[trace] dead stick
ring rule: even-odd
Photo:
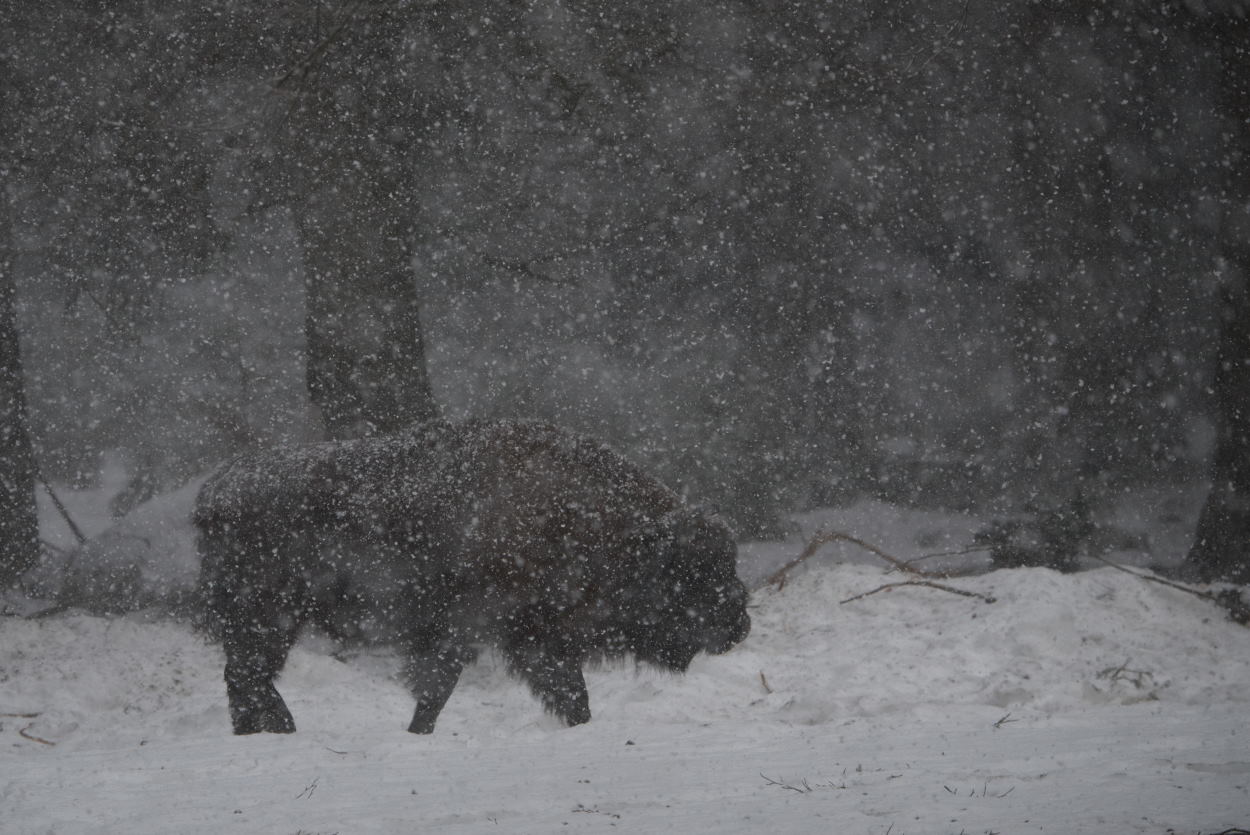
[[[842,541],[857,545],[875,554],[900,570],[916,576],[927,577],[945,577],[945,573],[931,573],[912,567],[905,561],[891,555],[875,545],[845,533],[837,531],[823,532],[816,533],[798,556],[780,568],[766,579],[765,585],[777,584],[779,588],[783,586],[788,572],[814,555],[822,545]]]
[[[57,494],[47,480],[40,474],[39,479],[54,505],[80,544],[85,543],[87,538],[76,524]]]
[[[1213,592],[1196,589],[1156,576],[1136,572],[1098,555],[1094,555],[1095,559],[1109,566],[1142,580],[1156,583],[1191,594],[1202,599],[1208,600],[1226,611],[1230,619],[1242,625],[1250,626],[1250,609],[1236,589],[1228,589],[1222,592]]]
[[[958,595],[980,599],[987,603],[994,603],[996,598],[978,593],[956,588],[928,580],[909,580],[886,584],[867,592],[839,601],[843,604],[862,599],[874,594],[906,586],[925,586],[949,592]]]
[[[1113,568],[1145,581],[1154,582],[1192,594],[1196,596],[1211,600],[1216,599],[1210,592],[1194,589],[1160,577],[1139,573],[1098,555],[1091,555],[1097,560]]]
[[[935,552],[923,554],[906,561],[909,564],[940,557],[951,556],[963,556],[974,553],[978,553],[992,550],[993,546],[989,545],[975,545],[964,548],[952,550]]]
[[[334,28],[318,43],[310,50],[298,64],[290,69],[273,83],[274,89],[280,89],[295,76],[303,77],[323,53],[327,52],[350,22],[362,3],[357,2],[348,5],[344,10],[342,18]]]
[[[46,540],[41,538],[40,543],[41,546],[55,556],[63,556],[67,553],[66,550]]]
[[[30,734],[26,731],[33,725],[28,725],[18,731],[19,735],[26,739],[49,746],[53,746],[57,743]]]

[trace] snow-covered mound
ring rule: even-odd
[[[40,563],[23,577],[22,586],[30,597],[43,598],[100,613],[118,613],[153,607],[175,612],[186,611],[194,594],[200,566],[189,512],[205,477],[196,478],[176,490],[151,499],[111,525],[101,520],[98,508],[84,503],[82,495],[76,498],[83,511],[74,518],[85,518],[90,538],[81,545],[68,542],[64,531],[60,531],[60,547],[45,554]],[[43,511],[44,539],[56,539],[47,533],[49,511]]]
[[[467,671],[429,739],[404,733],[413,702],[395,678],[397,660],[384,649],[335,658],[326,642],[312,636],[295,649],[280,685],[301,730],[292,737],[230,737],[218,650],[175,621],[73,615],[0,621],[0,816],[6,832],[193,832],[634,831],[935,832],[988,831],[1211,832],[1250,822],[1250,755],[1243,724],[1250,707],[1250,633],[1201,599],[1109,569],[1064,576],[1042,568],[1005,571],[949,582],[996,602],[910,586],[841,602],[902,578],[876,566],[815,564],[798,569],[785,587],[755,593],[752,636],[725,656],[698,658],[684,678],[623,664],[588,671],[593,722],[576,729],[561,728],[489,653]]]

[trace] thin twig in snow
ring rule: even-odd
[[[956,588],[928,580],[910,580],[886,584],[867,592],[839,601],[843,604],[859,600],[877,593],[907,586],[925,586],[945,591],[962,596],[970,597],[982,600],[987,603],[993,603],[997,601],[994,597]]]
[[[40,474],[39,479],[46,492],[51,499],[55,507],[66,523],[77,540],[79,544],[85,543],[87,538],[78,526],[61,500],[48,481]]]
[[[19,735],[24,738],[47,746],[55,746],[56,743],[33,735],[28,733],[29,728],[33,726],[33,722],[18,730]]]
[[[273,82],[273,89],[281,89],[293,78],[303,79],[322,56],[327,52],[354,17],[357,11],[364,3],[355,1],[346,6],[339,21],[329,33],[306,53],[299,62],[292,67],[284,74]]]
[[[318,776],[298,795],[294,799],[311,798],[318,785],[320,777]]]
[[[875,554],[898,569],[917,576],[944,576],[923,571],[909,566],[907,562],[887,553],[879,547],[851,535],[838,531],[819,531],[810,540],[799,555],[784,565],[766,579],[765,585],[777,585],[779,589],[783,587],[789,571],[814,555],[825,544],[842,541],[856,545]]]
[[[1242,625],[1250,626],[1250,608],[1237,589],[1228,589],[1218,592],[1196,589],[1157,576],[1139,573],[1098,555],[1091,555],[1097,560],[1111,567],[1142,580],[1161,584],[1193,595],[1213,603],[1226,611],[1230,619]]]

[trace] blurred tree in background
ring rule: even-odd
[[[38,537],[35,498],[36,468],[27,427],[24,382],[15,319],[8,195],[0,198],[0,589],[4,589],[34,563],[38,555]]]
[[[0,119],[0,591],[5,590],[37,561],[39,554],[38,526],[35,493],[37,471],[28,426],[25,381],[16,316],[15,227],[14,217],[19,198],[13,176],[21,162],[17,126],[12,119]],[[26,89],[11,35],[0,35],[0,78],[5,79],[0,88],[0,113],[15,113],[24,110]]]
[[[714,2],[634,0],[371,2],[245,4],[57,1],[15,17],[17,60],[32,91],[19,115],[15,268],[35,441],[48,472],[61,479],[96,472],[100,451],[120,449],[152,485],[174,483],[244,445],[383,430],[432,414],[543,417],[605,437],[676,486],[721,508],[748,536],[776,531],[781,513],[868,493],[915,504],[999,508],[1104,493],[1151,480],[1202,478],[1218,408],[1210,393],[1222,289],[1244,280],[1246,262],[1229,243],[1245,225],[1244,137],[1247,51],[1243,3],[1035,2]]]
[[[1211,385],[1217,431],[1212,468],[1212,483],[1187,561],[1198,579],[1250,583],[1250,434],[1250,59],[1250,16],[1242,5],[1240,15],[1218,14],[1225,9],[1216,4],[1216,14],[1203,16],[1201,36],[1220,62],[1218,108],[1227,116],[1217,159],[1227,174],[1218,193],[1219,218],[1213,234],[1225,279],[1220,312],[1222,320]]]

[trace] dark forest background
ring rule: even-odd
[[[1204,481],[1242,395],[1227,375],[1241,360],[1250,254],[1250,35],[1241,0],[1030,2],[595,0],[244,3],[239,0],[3,3],[4,272],[14,288],[30,435],[44,477],[83,486],[98,478],[103,454],[123,454],[132,479],[118,513],[250,446],[386,430],[423,417],[540,417],[603,437],[695,500],[718,506],[746,537],[777,533],[783,513],[873,495],[908,504],[994,511],[1104,499],[1141,484]]]

